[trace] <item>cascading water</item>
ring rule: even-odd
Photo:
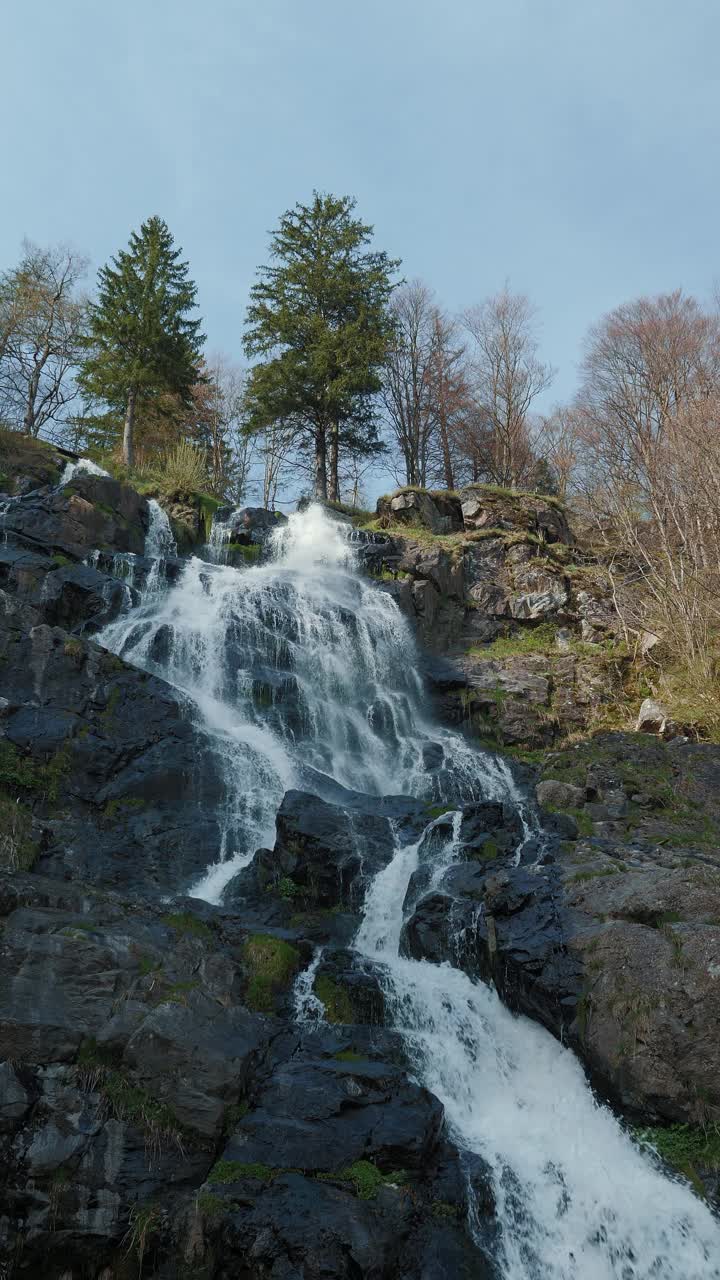
[[[177,888],[216,903],[230,879],[259,846],[273,842],[275,815],[284,791],[294,784],[334,799],[343,787],[371,794],[409,794],[450,805],[493,796],[523,806],[503,763],[474,749],[461,736],[432,724],[426,715],[410,630],[389,596],[354,572],[352,549],[339,526],[313,506],[273,534],[273,560],[241,571],[195,558],[188,562],[177,584],[144,591],[141,605],[105,629],[100,642],[174,684],[193,709],[209,743],[223,762],[227,793],[224,834],[217,860],[198,884]],[[420,854],[420,842],[397,847],[394,858],[369,887],[355,948],[377,966],[396,1029],[403,1033],[417,1077],[441,1099],[457,1145],[484,1157],[493,1171],[499,1223],[498,1271],[507,1280],[719,1280],[720,1229],[709,1211],[685,1185],[671,1180],[631,1142],[608,1109],[597,1104],[577,1060],[540,1027],[508,1013],[492,990],[452,968],[407,960],[399,955],[403,899]],[[316,1020],[321,1011],[312,990],[312,968],[299,981],[294,998],[298,1018]],[[453,860],[453,837],[433,853],[436,871]],[[162,549],[150,527],[148,554],[169,554]]]
[[[74,462],[68,462],[61,476],[59,483],[59,487],[65,486],[73,479],[76,474],[86,474],[105,477],[109,477],[109,473],[87,458],[81,458]]]

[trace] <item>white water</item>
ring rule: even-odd
[[[73,479],[76,474],[87,474],[108,477],[109,473],[87,458],[81,458],[76,462],[68,462],[63,472],[59,483],[59,487],[64,487]]]
[[[223,763],[227,792],[223,838],[216,861],[189,891],[217,903],[226,884],[259,846],[273,842],[275,814],[285,789],[294,785],[322,791],[324,781],[372,794],[411,794],[446,803],[496,796],[520,802],[505,766],[427,720],[410,630],[388,595],[354,574],[351,550],[340,528],[313,506],[275,534],[275,561],[239,571],[193,558],[176,586],[145,593],[142,605],[104,630],[102,643],[177,685],[195,709],[198,724]],[[402,847],[370,886],[355,947],[379,964],[395,1027],[405,1035],[416,1074],[441,1099],[458,1145],[485,1157],[492,1170],[501,1229],[498,1264],[502,1280],[716,1280],[720,1275],[720,1229],[706,1207],[681,1183],[671,1181],[631,1143],[609,1111],[597,1104],[576,1059],[541,1028],[507,1013],[491,989],[452,969],[402,959],[398,953],[404,895],[418,860],[419,844]],[[311,1021],[319,1015],[311,968],[295,990],[297,1017]],[[450,840],[436,857],[435,874],[454,857],[457,820]]]

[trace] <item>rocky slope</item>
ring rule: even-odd
[[[335,803],[293,790],[282,800],[273,850],[261,850],[230,885],[222,907],[166,897],[203,870],[217,844],[225,784],[215,756],[174,689],[102,650],[91,635],[123,607],[130,587],[112,573],[116,551],[142,551],[148,516],[145,498],[113,480],[81,475],[61,491],[57,458],[52,469],[5,481],[18,499],[0,507],[0,874],[0,1113],[2,1265],[7,1276],[116,1280],[128,1276],[284,1279],[492,1277],[493,1198],[483,1161],[461,1157],[447,1133],[441,1104],[410,1075],[401,1039],[388,1029],[378,975],[351,952],[366,877],[391,857],[390,822],[420,836],[429,818],[427,807],[406,797],[372,798],[344,791]],[[686,1171],[713,1192],[712,1128],[720,1114],[717,1025],[720,933],[717,788],[720,754],[713,748],[612,734],[546,753],[539,769],[522,775],[542,808],[544,831],[515,866],[518,816],[498,803],[465,807],[457,863],[432,887],[422,864],[409,889],[403,946],[409,955],[445,961],[493,981],[505,1000],[574,1045],[601,1090],[633,1121],[673,1135],[684,1124]],[[438,705],[482,740],[551,747],[570,729],[588,729],[613,690],[615,655],[572,646],[612,643],[613,621],[594,566],[577,565],[566,518],[554,504],[475,491],[461,498],[408,497],[391,514],[385,506],[362,551],[368,568],[416,619]],[[305,995],[324,1006],[324,1022],[311,1028],[295,1020],[293,984],[320,945],[324,948]],[[548,652],[486,656],[481,647],[552,625]],[[474,1242],[466,1230],[469,1195],[477,1212]],[[427,845],[442,836],[442,813]]]

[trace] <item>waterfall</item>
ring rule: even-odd
[[[154,558],[163,558],[177,555],[177,547],[167,514],[155,499],[150,499],[148,503],[150,515],[149,525],[144,548],[146,556]]]
[[[222,840],[216,859],[197,883],[177,889],[217,903],[227,883],[260,846],[273,844],[275,815],[284,791],[293,785],[332,797],[338,786],[374,795],[407,794],[450,806],[487,798],[506,799],[523,809],[510,774],[501,761],[470,746],[460,735],[432,723],[418,672],[413,634],[390,596],[355,572],[353,547],[340,526],[314,505],[273,533],[271,561],[241,570],[195,558],[188,560],[177,583],[143,590],[141,603],[103,630],[100,643],[175,685],[222,764],[226,787]],[[609,1110],[596,1101],[577,1059],[541,1027],[507,1012],[492,989],[449,967],[408,960],[398,954],[406,885],[418,864],[419,844],[398,842],[393,859],[369,886],[355,949],[372,960],[380,975],[393,1024],[405,1039],[415,1075],[443,1101],[450,1131],[460,1147],[483,1156],[492,1168],[499,1221],[498,1268],[503,1280],[719,1280],[720,1228],[710,1212],[685,1184],[667,1177],[648,1154],[637,1149]],[[295,989],[298,1018],[313,1021],[320,1012],[311,988],[320,953]],[[453,860],[459,816],[449,839],[435,854],[434,874]],[[147,554],[165,555],[151,523]]]
[[[64,487],[73,479],[76,474],[86,474],[98,476],[108,477],[109,473],[87,458],[82,457],[75,462],[68,462],[65,467],[60,479],[58,487]]]

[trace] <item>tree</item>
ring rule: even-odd
[[[720,319],[702,309],[696,300],[678,290],[670,294],[640,298],[616,308],[591,329],[585,344],[581,387],[577,402],[586,448],[606,480],[617,479],[635,486],[646,499],[651,495],[655,463],[670,425],[680,412],[715,395],[720,387]]]
[[[110,406],[124,412],[123,459],[130,468],[134,459],[134,427],[137,408],[165,394],[177,395],[186,405],[199,378],[199,358],[204,336],[200,331],[200,320],[190,317],[196,306],[196,286],[188,277],[188,264],[183,262],[165,221],[154,215],[131,235],[128,250],[122,250],[98,274],[98,301],[91,306],[87,356],[79,380],[86,394],[101,398]]]
[[[534,457],[530,442],[529,413],[534,400],[552,382],[553,370],[538,360],[535,318],[535,310],[524,295],[510,293],[507,288],[466,313],[463,320],[474,341],[473,368],[477,423],[490,445],[487,461],[488,476],[498,485],[513,487],[519,485],[528,466],[532,466]]]
[[[36,438],[47,425],[63,426],[70,406],[78,394],[74,373],[79,359],[86,318],[86,305],[76,289],[86,270],[86,260],[71,249],[62,246],[44,249],[25,241],[21,265],[0,277],[0,414],[16,429]]]
[[[382,397],[395,448],[402,462],[403,471],[402,480],[407,485],[426,485],[435,418],[432,399],[434,331],[433,320],[435,306],[432,293],[421,281],[416,280],[397,289],[390,306],[393,323],[393,340],[388,352],[383,382]]]
[[[271,236],[271,264],[260,269],[258,282],[252,287],[244,340],[247,356],[262,358],[250,371],[247,398],[251,428],[265,431],[277,422],[293,429],[303,446],[313,448],[314,490],[318,497],[338,498],[340,454],[344,446],[366,455],[380,450],[374,399],[381,386],[381,373],[393,329],[388,307],[396,263],[386,253],[368,249],[373,229],[352,216],[355,200],[316,193],[310,206],[298,204],[281,217],[279,227]]]

